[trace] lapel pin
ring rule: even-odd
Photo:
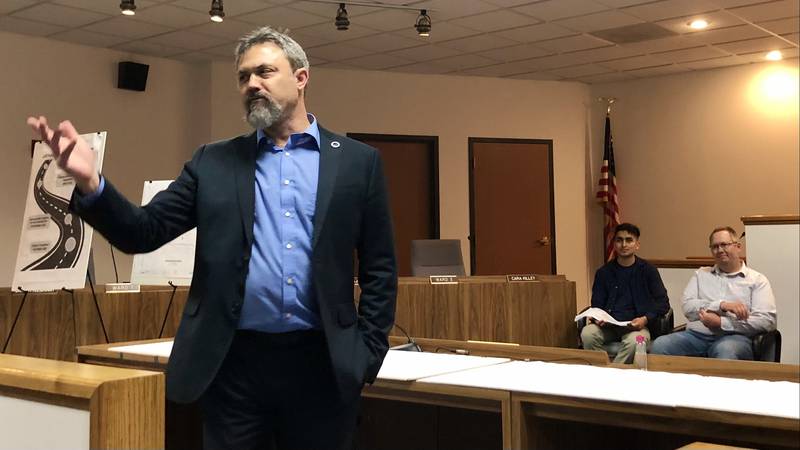
[[[338,148],[340,147],[340,143],[337,141],[332,141],[330,144],[332,148]]]

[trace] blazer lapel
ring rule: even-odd
[[[313,234],[312,241],[312,250],[315,248],[322,228],[325,220],[335,186],[341,155],[341,144],[334,134],[325,129],[320,126],[320,156],[319,171]]]
[[[236,182],[240,211],[241,216],[248,249],[252,246],[253,238],[255,191],[255,166],[257,149],[256,132],[237,138],[234,144],[237,157],[235,160],[234,175]]]

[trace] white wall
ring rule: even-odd
[[[782,349],[781,362],[796,364],[800,363],[800,275],[800,224],[783,224],[779,225],[746,225],[746,240],[748,244],[748,265],[766,276],[769,280],[776,299],[778,328],[782,337]]]
[[[73,449],[90,449],[90,416],[89,411],[0,395],[0,447],[5,449],[28,450]]]

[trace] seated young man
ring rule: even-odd
[[[683,294],[683,310],[688,322],[684,331],[661,336],[653,343],[652,353],[668,355],[698,356],[715,358],[753,360],[752,335],[774,330],[776,326],[776,305],[769,281],[765,276],[746,266],[740,257],[741,245],[737,239],[735,230],[729,226],[714,229],[709,237],[709,247],[715,262],[714,267],[703,267],[697,270],[690,280]]]
[[[648,322],[669,311],[669,302],[667,293],[657,268],[635,255],[639,248],[640,229],[631,223],[622,223],[615,228],[614,244],[615,258],[597,270],[592,290],[591,306],[605,310],[617,321],[631,321],[627,328],[592,319],[581,331],[581,338],[584,349],[595,350],[603,350],[603,344],[619,341],[623,344],[613,360],[618,363],[631,363],[634,356],[637,336],[642,335],[649,345],[650,335],[647,326]]]

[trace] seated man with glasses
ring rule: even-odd
[[[648,322],[668,312],[670,306],[667,294],[658,270],[648,262],[636,256],[639,246],[640,229],[631,223],[623,223],[615,227],[614,241],[615,258],[597,270],[592,289],[591,307],[603,309],[617,321],[630,321],[629,325],[623,327],[609,324],[601,320],[589,319],[590,323],[581,330],[581,341],[584,349],[593,350],[604,350],[604,344],[618,341],[622,344],[614,358],[615,363],[631,363],[634,357],[637,336],[643,336],[646,343],[650,342],[650,333],[647,327]]]
[[[685,331],[664,335],[655,340],[652,347],[652,353],[668,355],[699,356],[715,358],[753,360],[752,335],[774,330],[776,326],[776,304],[770,284],[765,276],[746,266],[740,257],[741,244],[737,241],[735,229],[728,227],[718,227],[709,236],[709,247],[715,261],[715,266],[699,268],[692,277],[683,294],[683,310],[688,321]]]

